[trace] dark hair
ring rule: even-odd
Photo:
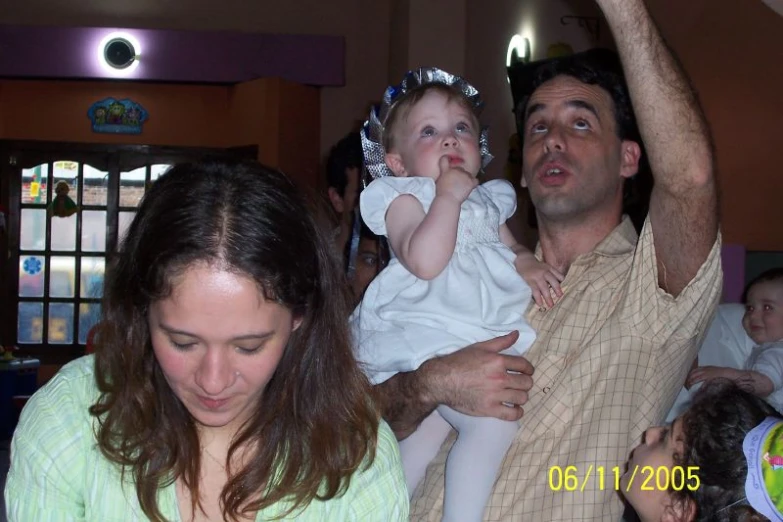
[[[642,144],[620,60],[616,53],[607,49],[592,49],[590,51],[543,61],[530,73],[531,77],[525,87],[525,93],[521,96],[516,111],[517,123],[520,130],[520,141],[524,141],[524,126],[527,107],[533,93],[545,83],[559,76],[570,76],[587,85],[596,85],[608,93],[613,103],[617,135],[619,139],[635,141]]]
[[[682,416],[684,451],[675,458],[676,465],[684,467],[697,466],[700,485],[694,492],[687,489],[672,492],[675,502],[694,502],[696,509],[696,521],[733,522],[767,521],[766,517],[757,513],[746,501],[745,484],[747,473],[747,462],[743,450],[743,442],[746,434],[769,416],[780,417],[778,413],[762,399],[742,390],[733,382],[723,379],[717,379],[708,382],[694,395],[692,405]]]
[[[347,324],[349,296],[326,234],[320,230],[300,193],[285,175],[253,162],[241,163],[211,162],[177,165],[155,182],[143,199],[107,279],[101,327],[96,344],[96,377],[101,396],[89,412],[100,420],[96,435],[102,453],[133,477],[139,502],[147,518],[158,522],[164,520],[155,497],[160,486],[177,477],[190,489],[194,512],[199,505],[200,446],[194,420],[166,382],[152,349],[146,315],[152,303],[169,295],[175,277],[195,263],[217,264],[254,279],[265,297],[290,309],[302,322],[290,338],[278,366],[259,401],[253,417],[240,428],[229,449],[229,457],[240,448],[251,448],[254,452],[247,465],[232,475],[221,493],[222,514],[228,521],[286,499],[292,501],[291,511],[316,499],[329,499],[344,492],[350,478],[365,459],[373,460],[380,416],[371,398],[369,384],[353,359]]]
[[[346,170],[352,168],[358,168],[360,173],[359,179],[361,180],[361,172],[363,169],[363,153],[360,136],[359,132],[351,132],[343,138],[331,148],[327,160],[326,166],[327,186],[335,189],[341,197],[344,197],[347,180]]]
[[[480,124],[476,110],[471,103],[461,91],[447,84],[435,82],[421,85],[412,89],[403,95],[403,97],[395,102],[386,117],[382,139],[384,149],[388,152],[393,148],[394,140],[394,130],[399,122],[406,119],[411,109],[429,92],[434,91],[446,96],[448,102],[455,102],[459,104],[469,112],[474,118],[473,122],[478,133]]]
[[[747,300],[747,296],[752,287],[765,282],[779,282],[783,283],[783,267],[774,267],[776,268],[769,269],[756,276],[744,289],[741,300],[744,304]]]

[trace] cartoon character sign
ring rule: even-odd
[[[93,104],[88,111],[88,116],[92,123],[93,132],[107,133],[140,134],[144,123],[148,118],[148,112],[139,104],[129,99],[118,100],[113,98],[107,98]]]

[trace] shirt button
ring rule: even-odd
[[[548,386],[543,388],[543,393],[546,394],[550,392],[551,390],[552,389]]]

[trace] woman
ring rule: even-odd
[[[69,520],[238,521],[268,519],[386,521],[407,520],[407,495],[395,439],[370,399],[369,386],[352,357],[347,326],[347,299],[339,268],[299,193],[284,175],[255,164],[202,163],[176,166],[159,179],[145,196],[107,279],[101,331],[97,334],[95,354],[70,363],[31,399],[24,411],[12,443],[12,461],[6,488],[9,522]]]

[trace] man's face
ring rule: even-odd
[[[383,257],[379,251],[379,243],[377,239],[361,237],[359,243],[355,263],[355,271],[351,283],[351,288],[357,303],[362,297],[367,287],[370,283],[384,267],[385,263]]]
[[[609,94],[599,86],[586,84],[570,76],[558,76],[540,86],[532,95],[525,113],[522,186],[529,188],[532,200],[540,216],[551,221],[566,221],[581,219],[596,211],[614,212],[619,216],[622,205],[623,179],[635,174],[638,169],[639,147],[635,142],[620,140],[617,136],[613,102]]]

